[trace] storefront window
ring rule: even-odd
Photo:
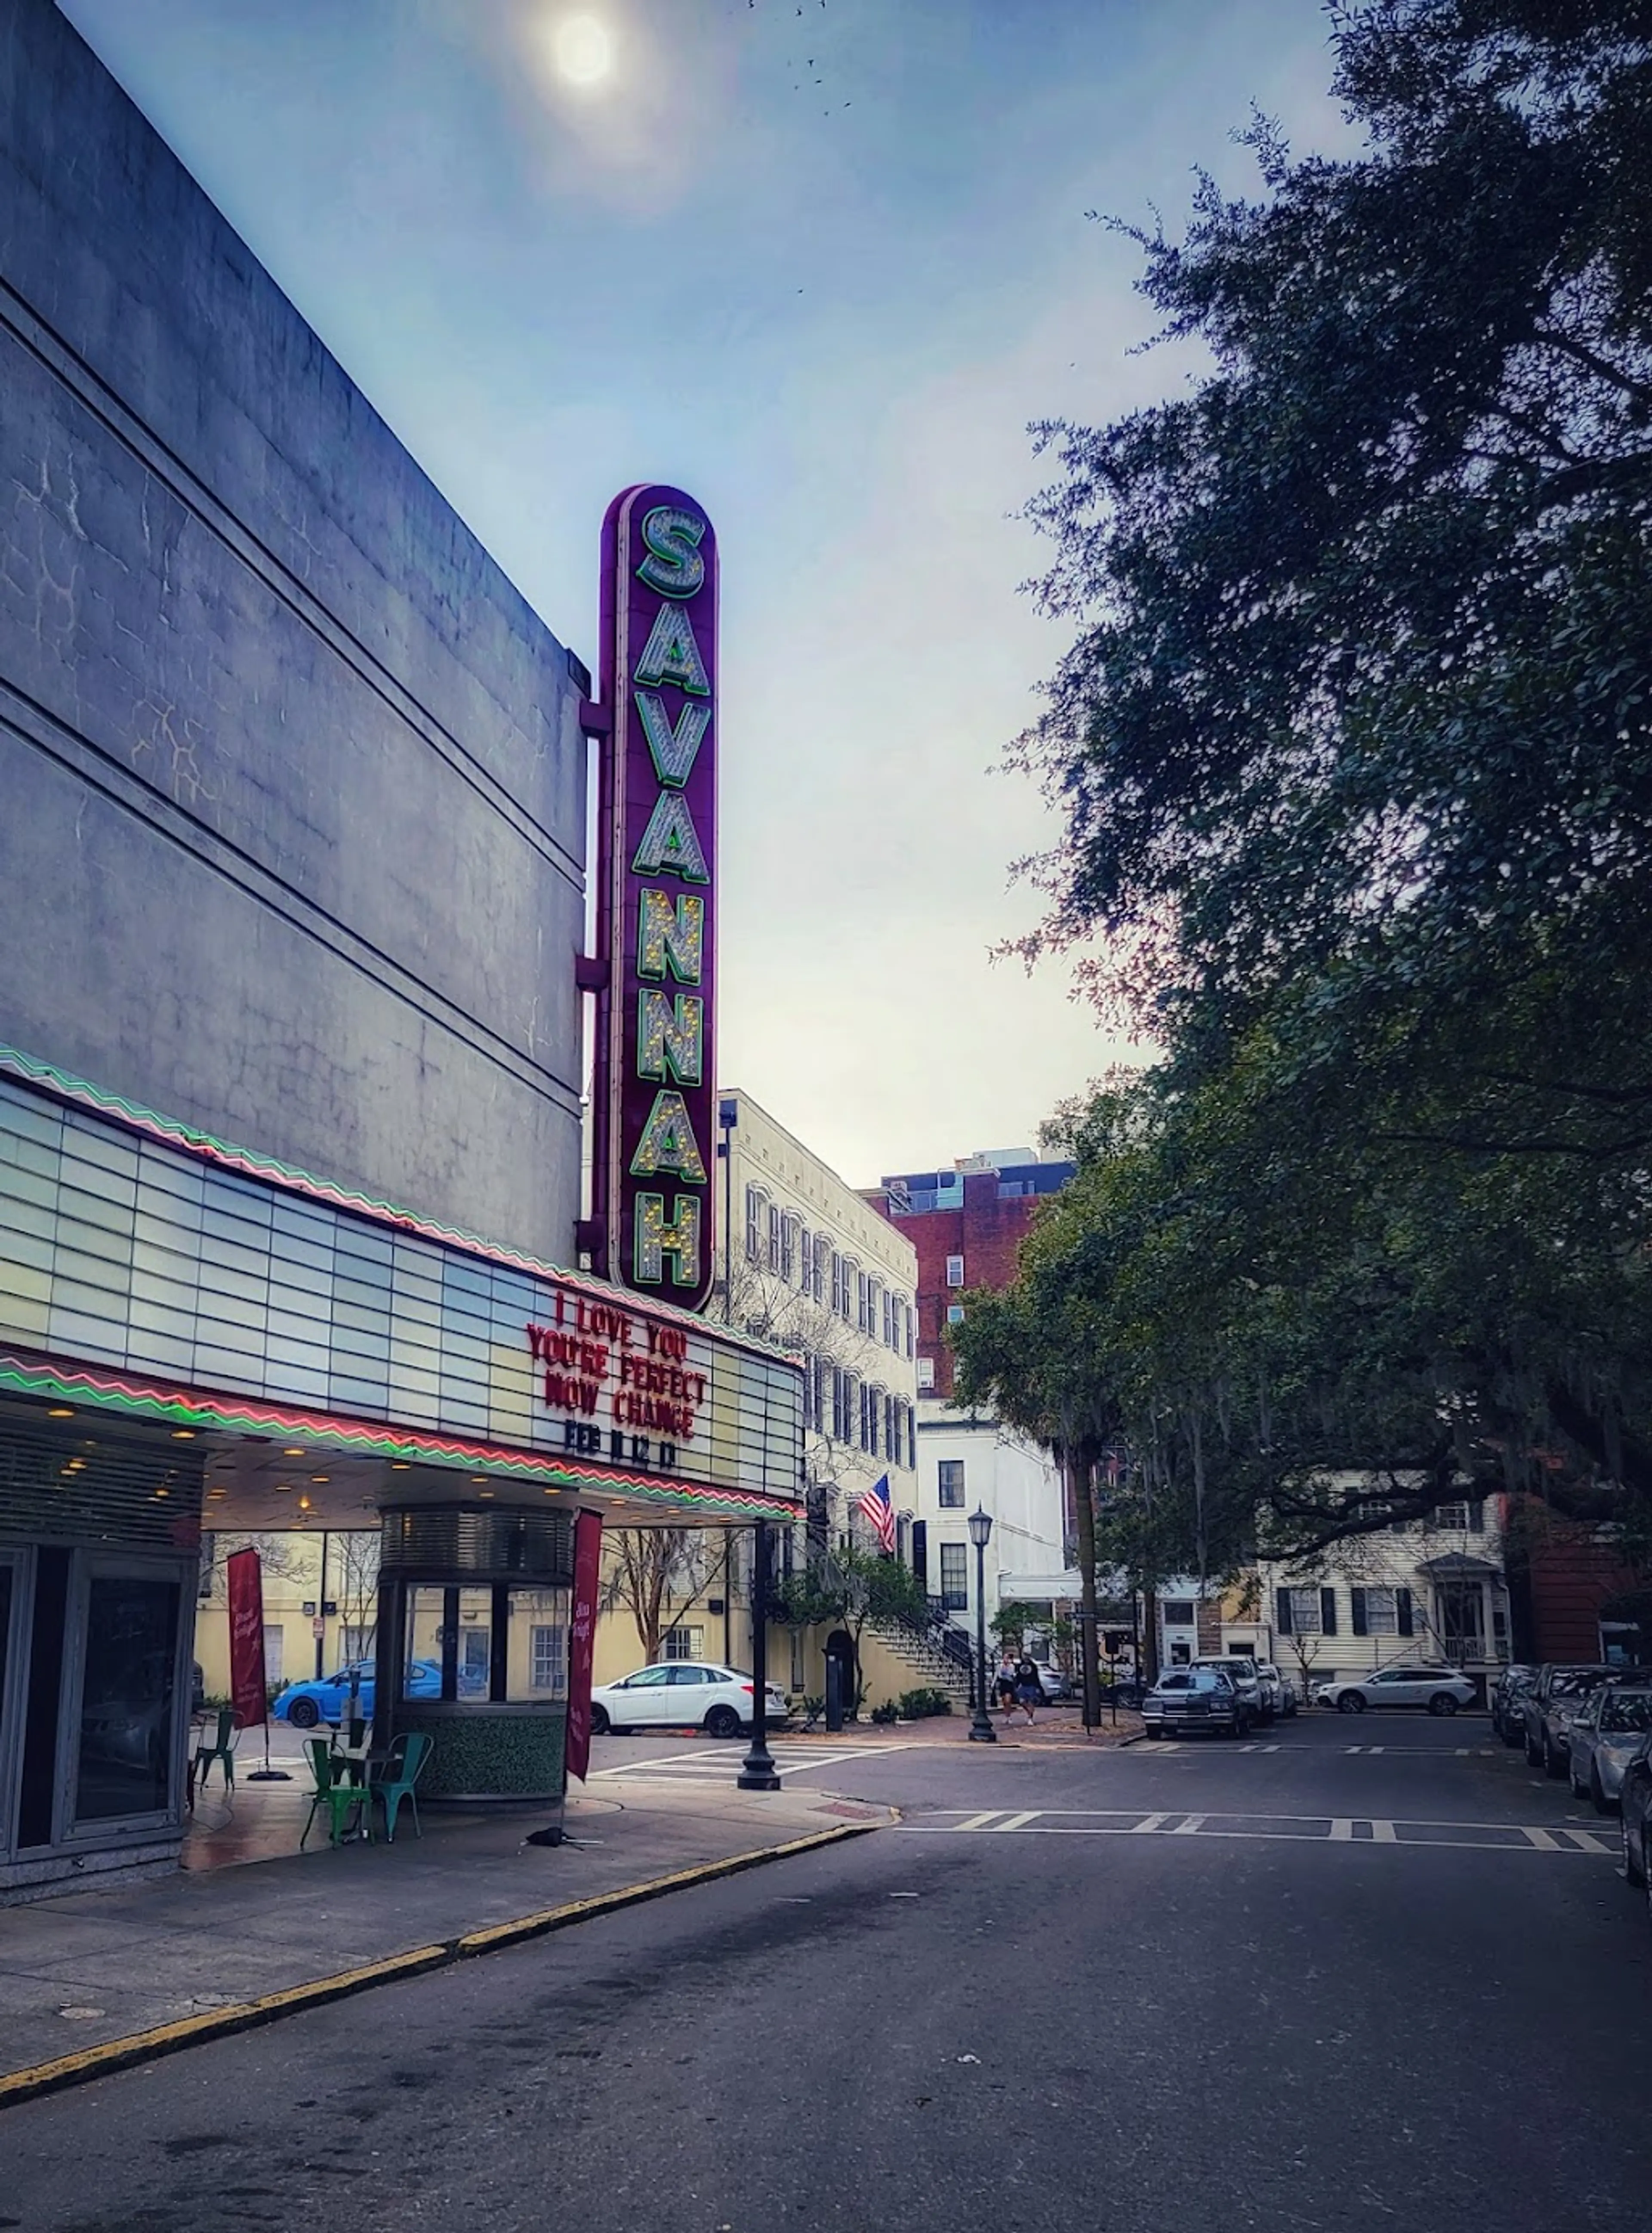
[[[86,1638],[79,1741],[75,1819],[81,1824],[166,1812],[170,1798],[180,1588],[178,1581],[137,1575],[94,1575],[88,1583]]]
[[[465,1587],[420,1583],[406,1589],[404,1695],[409,1698],[477,1703],[541,1702],[566,1695],[568,1590],[504,1585]]]

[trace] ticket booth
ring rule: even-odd
[[[560,1817],[564,1786],[569,1602],[573,1575],[573,1511],[452,1505],[387,1508],[383,1514],[377,1638],[375,1750],[405,1732],[423,1732],[433,1743],[419,1788],[420,1801],[489,1805],[531,1803]]]

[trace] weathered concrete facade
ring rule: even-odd
[[[584,778],[578,708],[583,678],[198,186],[49,0],[5,0],[0,21],[0,928],[13,961],[0,985],[0,1040],[273,1157],[561,1262],[569,1260],[578,1185],[578,1034],[571,964],[581,939]]]

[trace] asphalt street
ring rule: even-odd
[[[227,2226],[580,2228],[581,2233],[1050,2232],[1090,2225],[1145,2233],[1312,2233],[1402,2227],[1416,2233],[1642,2233],[1652,2221],[1652,2141],[1643,2105],[1652,2046],[1652,1939],[1645,1901],[1615,1873],[1616,1830],[1489,1740],[1483,1720],[1371,1715],[1287,1723],[1254,1743],[1035,1752],[950,1747],[862,1754],[781,1747],[789,1774],[903,1808],[901,1827],[628,1911],[516,1951],[395,1986],[0,2115],[0,2224],[70,2233],[179,2233]],[[732,1774],[732,1748],[634,1741],[603,1748],[591,1788],[622,1806],[630,1775]]]

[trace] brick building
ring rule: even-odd
[[[981,1152],[961,1160],[950,1170],[886,1176],[867,1198],[912,1241],[917,1252],[917,1384],[920,1391],[946,1401],[953,1396],[953,1361],[946,1343],[946,1325],[962,1318],[966,1288],[1001,1289],[1015,1279],[1020,1247],[1042,1197],[1057,1191],[1074,1173],[1071,1162],[1041,1160],[1029,1149]]]
[[[1073,1173],[1073,1163],[1041,1160],[1027,1149],[970,1156],[948,1170],[889,1176],[866,1198],[915,1249],[917,1445],[910,1559],[937,1608],[970,1629],[975,1616],[976,1566],[966,1529],[970,1507],[984,1508],[994,1522],[989,1555],[982,1571],[989,1619],[1006,1603],[1028,1599],[1027,1578],[1065,1570],[1070,1547],[1063,1484],[1049,1453],[986,1414],[961,1411],[954,1406],[953,1359],[945,1338],[947,1324],[963,1316],[966,1291],[1006,1287],[1017,1276],[1020,1247],[1042,1197],[1057,1191]]]

